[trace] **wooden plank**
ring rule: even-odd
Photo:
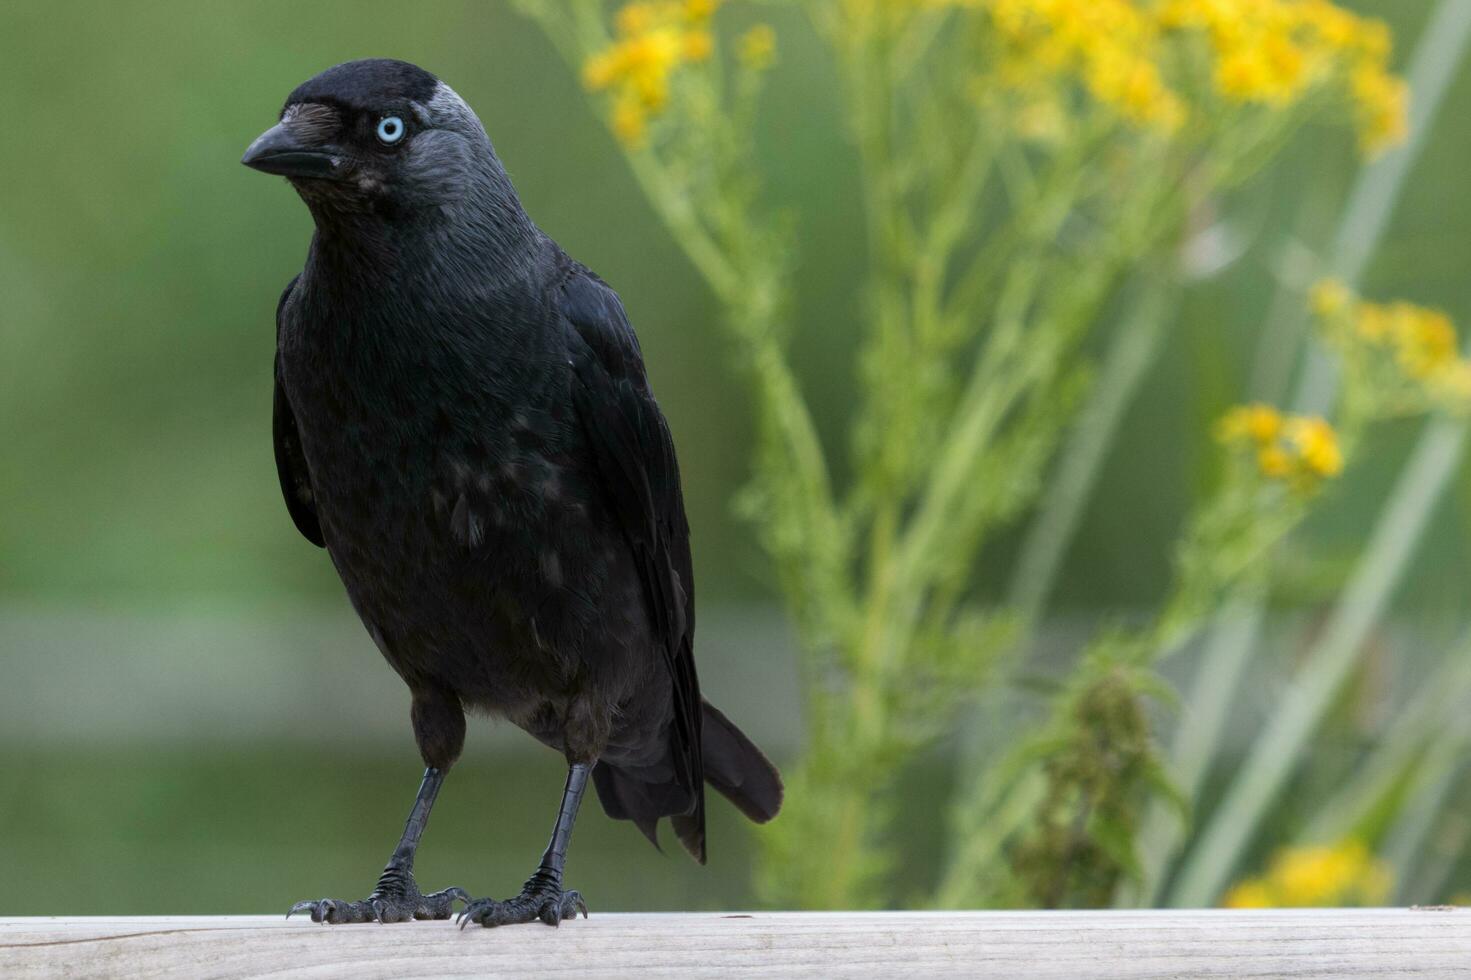
[[[1212,910],[1208,911],[663,914],[599,914],[553,929],[538,925],[460,931],[446,922],[331,927],[273,917],[0,918],[0,977],[108,976],[197,978],[263,976],[376,978],[408,976],[696,978],[722,976],[876,978],[950,976],[1070,978],[1259,977],[1471,977],[1471,912],[1464,910]]]

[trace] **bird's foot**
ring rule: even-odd
[[[445,920],[451,916],[455,900],[471,906],[471,900],[465,889],[453,887],[425,895],[420,892],[412,874],[389,868],[380,878],[377,886],[367,899],[354,902],[331,899],[297,902],[287,914],[288,918],[299,912],[309,912],[313,922],[334,924],[367,922],[390,923],[421,919]]]
[[[472,922],[488,927],[539,921],[556,928],[563,919],[575,918],[579,911],[586,918],[588,914],[587,905],[578,891],[562,889],[560,882],[538,872],[526,883],[520,895],[507,900],[479,899],[472,901],[458,914],[457,921],[461,928]]]

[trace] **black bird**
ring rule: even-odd
[[[402,838],[368,899],[302,901],[291,910],[330,923],[449,917],[454,900],[466,902],[460,923],[558,922],[587,907],[561,880],[573,824],[589,775],[608,815],[632,821],[657,846],[657,822],[664,816],[695,860],[705,861],[705,782],[756,822],[772,819],[783,797],[779,773],[741,731],[701,697],[693,658],[694,594],[688,529],[672,437],[647,382],[638,342],[615,291],[565,253],[528,218],[477,116],[455,92],[428,72],[399,60],[364,60],[338,65],[303,83],[288,97],[278,123],[250,145],[242,163],[289,179],[313,215],[315,230],[303,269],[278,301],[274,410],[275,457],[288,511],[303,536],[328,552],[368,633],[410,690],[412,727],[427,770]],[[570,769],[550,844],[517,897],[470,900],[463,888],[421,894],[412,873],[415,852],[441,784],[462,750],[467,708],[504,716],[564,756]]]

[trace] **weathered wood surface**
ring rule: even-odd
[[[1273,911],[1023,912],[913,913],[600,914],[553,929],[538,925],[460,931],[447,922],[329,927],[268,917],[0,918],[0,977],[109,976],[202,978],[254,976],[335,977],[465,976],[523,978],[540,976],[617,977],[841,977],[1152,978],[1175,977],[1471,977],[1471,910],[1283,910]]]

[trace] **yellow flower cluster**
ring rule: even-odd
[[[1461,356],[1457,332],[1451,318],[1442,311],[1403,302],[1379,304],[1362,301],[1340,281],[1329,279],[1316,284],[1311,295],[1311,305],[1316,315],[1335,330],[1337,337],[1375,354],[1387,356],[1401,375],[1424,388],[1430,396],[1461,402],[1471,401],[1471,361]]]
[[[1321,907],[1380,905],[1388,899],[1392,884],[1392,876],[1387,864],[1373,856],[1361,841],[1350,839],[1331,846],[1290,848],[1277,853],[1264,875],[1242,881],[1231,888],[1222,903],[1230,908]]]
[[[1043,84],[1066,77],[1078,78],[1092,97],[1134,123],[1171,131],[1192,114],[1184,85],[1174,86],[1167,75],[1201,49],[1195,38],[1203,35],[1216,93],[1227,101],[1282,109],[1296,103],[1317,84],[1336,84],[1354,105],[1361,140],[1367,151],[1377,150],[1404,137],[1407,94],[1403,81],[1389,73],[1390,34],[1381,22],[1360,17],[1326,0],[931,0],[984,9],[1007,49],[999,77],[1010,88],[1031,92]]]
[[[1076,75],[1096,101],[1112,107],[1129,121],[1166,130],[1176,129],[1185,119],[1185,102],[1167,87],[1161,72],[1160,23],[1152,7],[1129,0],[978,0],[1006,45],[1007,55],[1000,68],[1001,81],[1013,89],[1028,90],[1063,76]]]
[[[682,65],[708,60],[714,48],[708,24],[721,0],[662,0],[641,2],[625,4],[616,15],[616,38],[609,47],[589,59],[583,67],[583,82],[590,91],[613,91],[612,126],[618,138],[630,147],[642,144],[649,119],[663,111],[668,101],[671,76]]]
[[[1235,407],[1220,420],[1217,437],[1226,445],[1253,451],[1258,472],[1269,479],[1285,482],[1300,490],[1312,490],[1324,479],[1338,476],[1343,469],[1344,459],[1336,432],[1324,419],[1314,416],[1284,415],[1271,406],[1258,403]]]
[[[1360,136],[1366,150],[1373,151],[1403,139],[1406,123],[1407,91],[1403,81],[1388,72],[1391,38],[1383,22],[1360,17],[1326,0],[1167,0],[1161,8],[1161,17],[1169,26],[1200,31],[1207,36],[1215,58],[1215,88],[1231,101],[1283,106],[1296,102],[1315,82],[1335,78],[1345,85],[1357,112]]]

